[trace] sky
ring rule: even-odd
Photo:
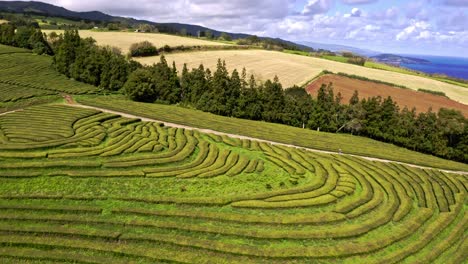
[[[91,1],[60,0],[43,0],[49,3],[61,6],[74,11],[100,11],[113,15],[126,16],[158,22],[174,22],[196,24],[223,31],[255,34],[260,36],[277,37],[293,41],[305,41],[346,45],[378,51],[405,54],[420,54],[468,57],[468,0],[420,0],[412,1],[396,0],[392,1],[372,0],[205,0],[98,0]]]

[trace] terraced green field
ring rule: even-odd
[[[392,163],[373,162],[345,155],[331,155],[186,130],[90,110],[60,105],[43,105],[0,116],[0,262],[32,263],[41,261],[79,263],[384,263],[464,263],[468,257],[467,176],[413,168]]]
[[[315,149],[336,152],[340,149],[345,153],[397,161],[424,166],[468,172],[468,164],[465,164],[447,160],[398,147],[394,145],[362,137],[344,134],[326,133],[277,124],[226,117],[216,115],[204,112],[172,105],[153,104],[133,102],[121,96],[77,96],[76,100],[83,104],[127,113],[152,119],[204,129],[209,129],[226,133],[239,135]]]
[[[98,88],[71,80],[55,71],[52,67],[52,57],[35,55],[26,50],[3,45],[0,45],[0,108],[5,104],[20,101],[26,99],[58,95],[62,93],[77,94],[82,94],[95,93]]]

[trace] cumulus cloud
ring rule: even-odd
[[[352,9],[350,14],[345,14],[344,17],[361,17],[362,13],[362,11],[358,8],[354,8]]]
[[[40,0],[76,11],[91,11],[98,10],[113,15],[126,16],[158,22],[175,22],[201,25],[223,31],[249,33],[262,36],[279,37],[295,41],[312,41],[364,46],[379,45],[379,47],[406,47],[427,42],[429,51],[437,45],[448,50],[458,50],[465,51],[468,44],[468,10],[464,7],[468,6],[468,0],[434,0],[394,1],[392,5],[381,4],[385,1],[369,0],[238,0],[173,0],[169,1],[155,0],[121,0],[117,1],[105,0],[82,1],[74,0]],[[372,9],[365,5],[372,4]]]
[[[405,28],[399,33],[395,37],[397,41],[407,40],[408,39],[412,37],[417,36],[422,32],[427,30],[430,26],[427,22],[423,21],[419,21],[413,20],[409,26]]]
[[[303,15],[312,15],[321,14],[326,12],[332,7],[333,1],[331,0],[309,0],[305,6],[304,7],[301,13]]]

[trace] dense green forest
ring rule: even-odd
[[[312,98],[301,86],[284,89],[277,78],[263,82],[257,80],[252,76],[247,76],[246,71],[229,73],[224,62],[219,60],[216,70],[212,72],[202,65],[194,69],[182,68],[180,75],[174,64],[170,66],[162,55],[160,62],[151,66],[144,66],[123,56],[120,51],[109,47],[99,47],[93,39],[81,39],[77,30],[68,30],[62,35],[49,37],[46,42],[38,29],[13,31],[10,24],[0,27],[1,43],[34,49],[36,42],[50,45],[51,51],[41,53],[54,53],[54,68],[70,78],[97,86],[107,91],[122,91],[131,99],[139,102],[178,104],[221,115],[283,124],[328,132],[350,133],[391,143],[414,150],[461,162],[468,162],[468,120],[458,111],[443,108],[437,113],[430,111],[418,114],[415,109],[400,109],[391,97],[386,98],[376,97],[360,99],[357,91],[349,102],[342,102],[341,95],[334,93],[332,84],[324,85],[320,88],[317,98]]]

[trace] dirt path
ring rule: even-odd
[[[142,121],[162,123],[166,126],[171,127],[181,128],[191,130],[196,130],[205,133],[213,134],[222,136],[223,135],[228,136],[234,138],[251,140],[259,142],[263,142],[275,145],[301,149],[313,152],[329,154],[335,154],[346,155],[365,159],[371,161],[375,161],[388,163],[391,162],[417,168],[426,169],[435,169],[443,172],[460,174],[464,175],[468,175],[468,172],[464,171],[460,171],[446,170],[436,168],[421,166],[413,164],[389,160],[358,155],[350,154],[342,154],[338,152],[318,150],[318,149],[307,148],[290,144],[279,143],[277,142],[250,137],[235,134],[231,134],[217,131],[209,129],[204,129],[188,126],[182,125],[144,117],[134,115],[122,112],[114,111],[103,108],[84,105],[74,102],[69,106],[91,109],[114,114],[129,118],[137,118],[142,120]]]
[[[75,104],[75,102],[71,96],[67,94],[63,94],[65,95],[62,95],[65,100],[67,103],[67,104],[71,105]]]
[[[8,111],[6,112],[0,113],[0,116],[5,115],[16,112],[23,110],[21,109],[17,109],[15,110]]]

